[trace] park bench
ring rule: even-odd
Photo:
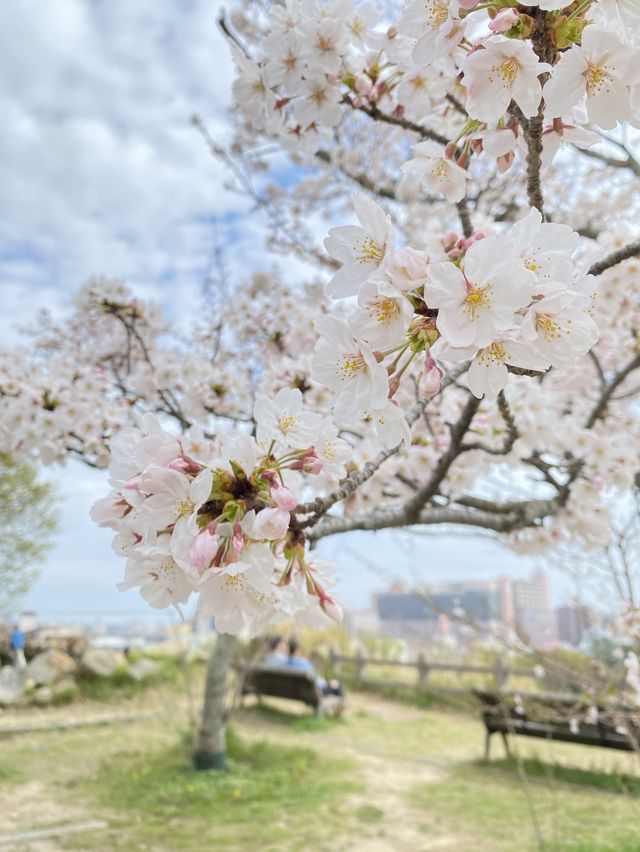
[[[312,673],[291,668],[260,666],[240,670],[239,674],[242,679],[241,695],[255,695],[259,700],[264,696],[278,697],[301,702],[313,708],[318,717],[322,718],[327,711],[335,711],[339,705],[343,706],[343,698],[330,695],[325,697],[316,682],[316,676]]]
[[[521,701],[516,701],[515,693],[500,693],[488,690],[474,689],[473,693],[480,703],[486,732],[485,743],[485,759],[489,760],[490,738],[495,733],[501,734],[508,755],[510,753],[508,735],[519,735],[636,752],[640,738],[640,710],[621,706],[613,711],[598,707],[597,721],[588,722],[593,705],[582,697],[550,693],[521,695]]]

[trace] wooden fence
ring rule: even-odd
[[[488,666],[433,662],[426,659],[421,652],[414,661],[404,662],[366,656],[360,652],[352,656],[340,654],[334,649],[330,650],[328,662],[337,674],[341,673],[343,665],[347,664],[352,671],[355,682],[367,686],[393,689],[414,687],[426,691],[454,695],[468,695],[473,685],[465,687],[444,686],[429,680],[430,674],[437,671],[465,674],[469,673],[491,677],[491,685],[498,689],[507,688],[509,677],[520,677],[537,678],[533,669],[514,668],[507,665],[499,658],[494,665]],[[403,670],[412,669],[416,670],[416,680],[412,681],[365,677],[364,670],[370,667],[397,668]],[[473,686],[488,685],[485,680]]]

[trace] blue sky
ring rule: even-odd
[[[210,264],[215,221],[231,239],[225,247],[227,261],[236,275],[274,260],[263,252],[257,233],[261,223],[244,217],[244,202],[224,188],[226,176],[190,124],[190,116],[199,113],[213,136],[224,140],[233,74],[227,47],[215,26],[218,3],[196,0],[56,0],[55,4],[25,0],[5,5],[0,36],[0,106],[4,120],[0,142],[0,333],[5,344],[18,341],[17,328],[43,307],[62,312],[81,283],[92,273],[124,278],[139,294],[160,301],[173,319],[182,320],[195,307]],[[111,532],[95,528],[87,516],[90,503],[105,492],[106,476],[71,462],[65,469],[45,473],[59,483],[64,494],[61,532],[25,605],[50,618],[114,617],[120,614],[149,615],[148,606],[132,592],[121,594],[115,589],[124,565],[110,550]],[[328,556],[334,555],[342,568],[339,592],[349,605],[367,606],[372,590],[396,578],[464,578],[528,572],[533,564],[490,542],[472,539],[405,537],[401,548],[396,534],[358,534],[322,545]]]

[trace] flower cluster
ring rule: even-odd
[[[279,137],[286,148],[313,153],[330,138],[331,129],[344,120],[345,110],[381,109],[395,118],[439,126],[452,145],[432,144],[422,165],[426,185],[439,192],[444,178],[446,197],[454,200],[461,193],[471,154],[486,153],[504,167],[526,149],[520,129],[541,110],[544,116],[543,139],[545,162],[549,163],[564,141],[587,147],[599,139],[584,126],[590,123],[609,130],[619,122],[639,123],[637,93],[640,82],[639,50],[636,38],[639,15],[636,0],[541,0],[527,4],[481,3],[475,0],[409,0],[396,20],[384,20],[371,6],[347,3],[286,0],[285,5],[273,4],[254,58],[236,48],[234,55],[238,76],[233,90],[237,101],[254,127]],[[452,96],[459,112],[467,121],[449,117]]]
[[[212,442],[195,433],[178,438],[162,429],[155,418],[148,414],[136,431],[124,432],[111,444],[111,494],[93,504],[92,519],[116,531],[114,549],[128,559],[122,589],[136,587],[153,608],[184,604],[195,592],[200,615],[214,615],[218,631],[256,633],[286,618],[322,620],[323,614],[340,621],[342,610],[327,590],[327,565],[321,560],[310,560],[305,553],[304,535],[290,514],[298,504],[297,492],[304,484],[305,474],[323,474],[333,479],[343,476],[348,447],[331,425],[303,411],[300,391],[285,389],[272,400],[260,396],[255,404],[259,428],[257,440],[247,434],[231,433],[221,442]],[[307,444],[302,452],[291,447]]]
[[[467,240],[448,234],[430,252],[407,249],[394,251],[392,221],[377,204],[361,194],[353,202],[361,225],[334,229],[324,245],[342,265],[329,284],[328,294],[340,298],[358,295],[358,307],[348,319],[336,313],[317,320],[319,336],[312,377],[336,391],[334,413],[338,422],[349,424],[365,416],[385,422],[378,435],[390,446],[402,439],[406,425],[400,409],[392,402],[407,367],[419,353],[427,353],[423,375],[433,394],[438,387],[433,358],[451,363],[471,361],[466,380],[474,395],[494,397],[507,383],[509,367],[544,372],[550,367],[568,367],[597,341],[597,328],[592,318],[591,280],[574,269],[573,255],[579,237],[567,226],[545,223],[535,209],[501,235],[476,234]]]

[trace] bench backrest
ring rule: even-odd
[[[315,675],[301,670],[260,666],[245,673],[243,685],[243,694],[254,694],[285,698],[299,701],[316,708],[321,702],[321,696],[316,683]]]

